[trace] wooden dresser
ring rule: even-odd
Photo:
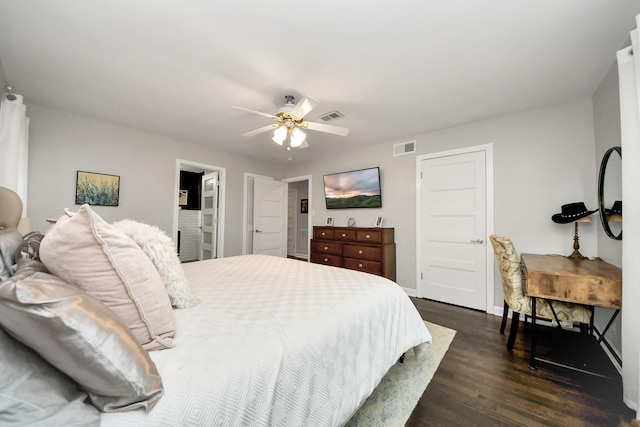
[[[357,270],[382,276],[394,281],[396,280],[396,254],[393,228],[328,227],[322,226],[313,226],[313,238],[311,242],[311,262]]]

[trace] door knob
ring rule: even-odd
[[[256,229],[255,232],[256,233],[262,233],[262,230],[260,230]]]
[[[482,244],[484,242],[483,239],[477,239],[473,240],[470,240],[470,243]]]

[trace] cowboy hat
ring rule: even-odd
[[[619,201],[615,201],[611,208],[612,209],[605,209],[605,214],[610,215],[615,214],[622,215],[622,201],[617,200]]]
[[[577,202],[573,203],[562,205],[561,209],[561,213],[554,214],[551,219],[555,222],[563,224],[572,222],[584,217],[586,217],[598,211],[598,209],[592,210],[588,210],[583,202]]]

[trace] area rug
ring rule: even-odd
[[[412,350],[406,353],[404,363],[396,363],[383,378],[378,386],[347,424],[348,427],[363,426],[371,427],[375,426],[394,427],[404,426],[432,378],[455,336],[456,331],[430,322],[425,322],[432,336],[432,343],[427,349],[425,358],[418,360]]]

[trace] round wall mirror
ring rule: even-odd
[[[622,191],[621,158],[621,146],[609,148],[603,157],[600,168],[598,183],[598,194],[601,222],[605,232],[611,239],[622,240]]]

